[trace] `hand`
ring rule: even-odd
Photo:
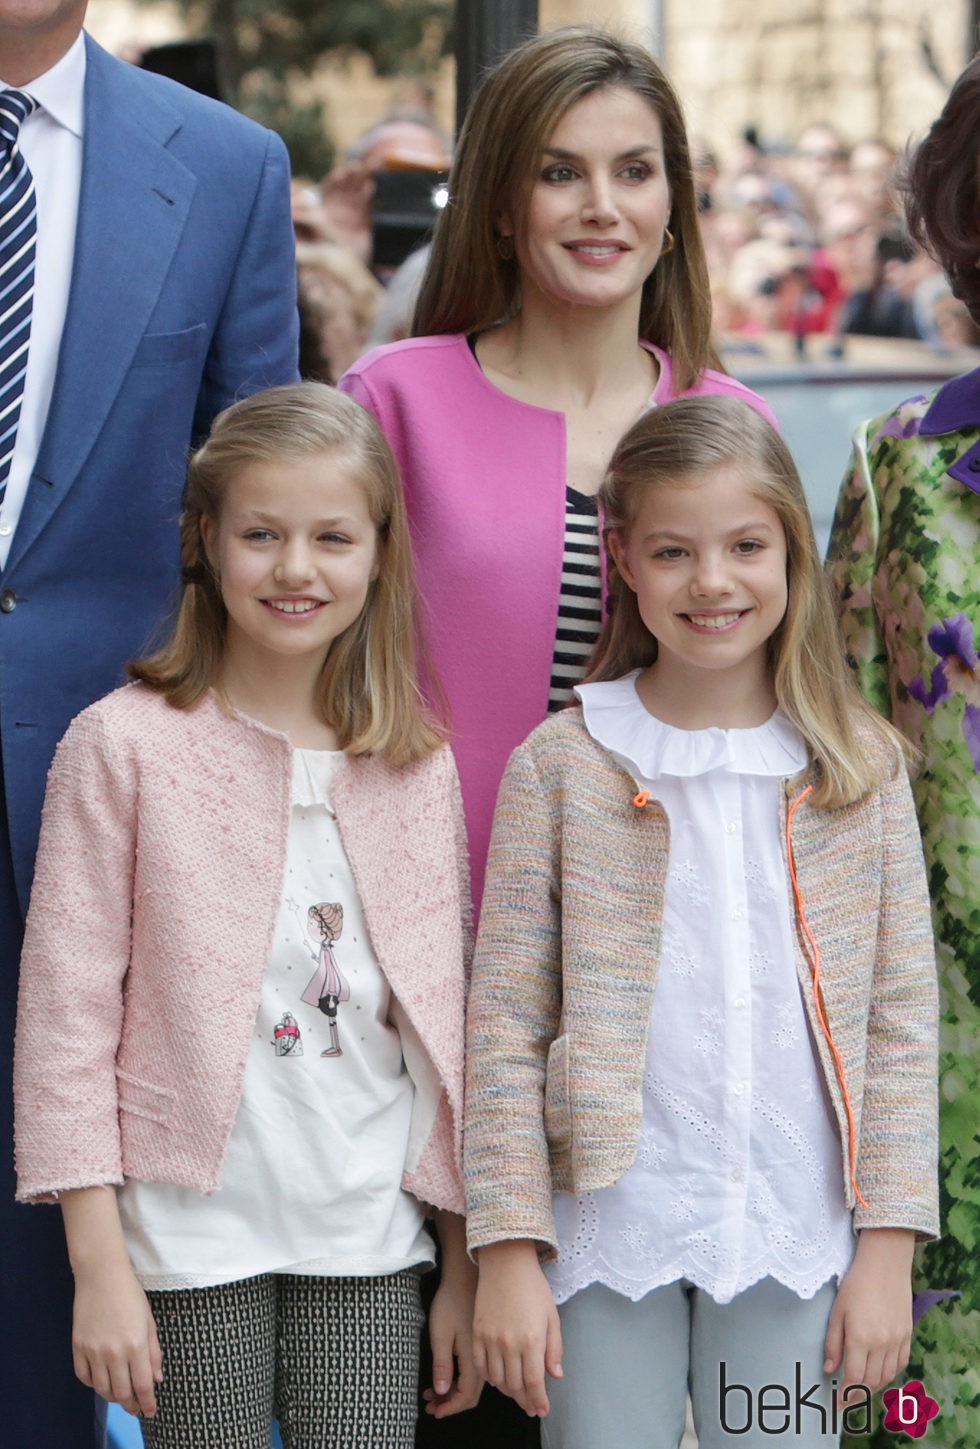
[[[902,1371],[909,1359],[912,1329],[911,1263],[915,1234],[901,1229],[863,1229],[852,1265],[842,1280],[831,1313],[825,1345],[825,1373],[833,1374],[843,1365],[837,1398],[842,1408],[848,1406],[843,1392],[849,1384],[864,1384],[873,1393],[885,1386]]]
[[[363,161],[351,161],[333,170],[324,177],[320,186],[323,222],[337,241],[365,263],[370,260],[372,237],[373,203],[375,185],[374,174]]]
[[[562,1343],[558,1313],[551,1290],[538,1261],[536,1244],[526,1239],[495,1244],[479,1249],[479,1278],[474,1319],[474,1352],[477,1370],[488,1381],[510,1396],[532,1417],[545,1417],[550,1408],[545,1382],[545,1372],[557,1378],[562,1376]]]
[[[433,1386],[423,1391],[426,1413],[439,1419],[473,1408],[479,1400],[485,1380],[477,1373],[473,1353],[472,1327],[477,1279],[476,1267],[464,1256],[463,1261],[451,1263],[444,1257],[441,1284],[434,1297],[430,1312],[430,1336],[433,1358]]]
[[[129,1267],[119,1270],[76,1275],[72,1344],[75,1373],[82,1382],[110,1401],[120,1403],[129,1413],[155,1417],[157,1406],[154,1387],[162,1381],[162,1354],[152,1314],[144,1291]]]
[[[79,1379],[106,1399],[119,1403],[130,1412],[152,1417],[156,1414],[155,1385],[163,1381],[162,1354],[147,1297],[135,1276],[125,1246],[114,1186],[105,1185],[63,1191],[60,1201],[71,1265],[75,1280],[73,1335],[72,1341],[75,1372]]]

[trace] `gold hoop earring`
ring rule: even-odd
[[[514,244],[514,240],[512,236],[500,234],[497,239],[496,246],[499,257],[504,261],[508,261],[513,260],[515,253]]]
[[[661,252],[661,257],[668,255],[675,248],[675,239],[669,228],[665,226],[663,234],[663,238]]]

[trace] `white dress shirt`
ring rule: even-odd
[[[34,97],[40,108],[27,117],[20,130],[20,148],[34,178],[37,214],[35,283],[29,351],[17,436],[3,504],[0,508],[0,569],[5,565],[39,451],[51,401],[72,274],[81,176],[86,56],[82,32],[69,50],[52,68],[26,86],[12,87],[0,78],[0,89],[19,89]]]
[[[682,730],[664,724],[644,709],[632,674],[621,680],[578,687],[588,730],[666,809],[671,831],[662,946],[647,1048],[642,1132],[636,1160],[625,1176],[605,1190],[554,1199],[560,1257],[545,1268],[558,1303],[596,1281],[636,1301],[652,1289],[685,1278],[722,1304],[767,1275],[805,1299],[848,1268],[853,1252],[851,1217],[844,1198],[839,1137],[812,1041],[794,963],[791,906],[780,837],[782,781],[806,765],[806,748],[795,726],[779,710],[759,728]],[[585,1034],[588,1022],[568,1024]]]

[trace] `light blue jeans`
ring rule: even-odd
[[[768,1277],[722,1306],[684,1279],[655,1290],[636,1303],[597,1283],[582,1290],[560,1307],[564,1378],[547,1381],[551,1412],[542,1422],[543,1449],[678,1449],[684,1432],[687,1397],[690,1393],[700,1449],[781,1449],[823,1449],[839,1443],[843,1411],[834,1409],[832,1381],[823,1373],[825,1335],[836,1291],[835,1281],[824,1285],[811,1300],[803,1300]]]

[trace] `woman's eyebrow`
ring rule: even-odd
[[[637,158],[647,154],[660,154],[662,148],[653,142],[630,147],[614,159],[619,160]],[[543,155],[562,160],[583,160],[581,154],[557,147],[548,145],[543,148]]]

